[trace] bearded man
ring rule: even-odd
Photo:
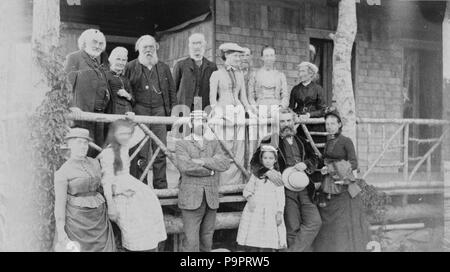
[[[194,33],[189,38],[189,57],[179,61],[175,64],[173,73],[177,92],[177,104],[187,105],[192,110],[194,110],[194,97],[202,97],[202,110],[210,104],[209,92],[210,94],[210,84],[209,80],[213,71],[217,70],[216,64],[208,60],[204,57],[206,45],[207,43],[204,35],[200,33]]]
[[[310,181],[308,186],[303,190],[297,191],[285,185],[285,205],[284,216],[287,234],[288,251],[300,252],[312,250],[312,245],[321,227],[321,218],[317,207],[313,202],[315,190],[314,184]],[[278,147],[278,163],[281,174],[288,168],[295,168],[295,170],[304,172],[309,176],[315,172],[318,166],[319,160],[311,146],[305,139],[297,135],[294,124],[294,112],[289,109],[281,109],[279,118],[280,122],[280,132],[277,144],[273,142],[274,137],[270,136],[263,139],[261,144],[271,144]],[[260,166],[257,162],[260,161],[254,156],[251,161],[252,171],[256,171]],[[270,180],[280,180],[275,173],[265,173]],[[260,148],[254,153],[259,154]]]
[[[139,53],[138,58],[128,63],[125,69],[125,76],[130,80],[132,92],[135,100],[134,111],[136,115],[159,116],[170,116],[172,108],[176,103],[176,91],[171,72],[169,66],[159,60],[157,55],[158,45],[155,39],[149,35],[144,35],[137,40],[135,48]],[[167,188],[166,168],[166,157],[163,152],[159,152],[153,165],[153,187],[157,189],[163,189]],[[131,169],[133,175],[139,177],[149,161],[149,147],[147,144],[136,157],[136,163],[132,162]],[[166,145],[167,140],[167,126],[158,124],[149,126],[153,133]],[[152,147],[154,153],[158,146],[153,141]]]
[[[78,40],[79,51],[73,52],[66,57],[64,68],[67,78],[72,88],[73,94],[72,106],[88,112],[105,113],[110,99],[110,94],[108,88],[107,81],[105,73],[108,69],[107,55],[104,51],[106,47],[106,42],[104,34],[96,29],[88,29],[81,34]],[[75,126],[87,129],[97,145],[102,146],[105,139],[104,123],[98,122],[75,121]],[[88,156],[95,156],[96,151],[90,150]]]

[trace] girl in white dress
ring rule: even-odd
[[[237,241],[240,245],[265,249],[281,249],[286,248],[287,244],[286,237],[286,231],[283,216],[284,207],[285,203],[284,186],[277,186],[264,175],[267,171],[275,169],[275,165],[277,161],[277,151],[272,145],[261,145],[260,160],[262,167],[252,175],[243,192],[243,196],[247,199],[247,203],[243,211],[238,230]]]
[[[110,125],[108,136],[108,146],[104,149],[100,155],[100,160],[102,168],[102,183],[108,206],[108,213],[111,220],[116,222],[121,231],[122,241],[122,246],[129,251],[146,251],[153,250],[157,247],[159,242],[163,241],[167,238],[161,205],[156,195],[151,188],[135,178],[129,172],[130,163],[129,156],[129,149],[128,144],[134,132],[134,123],[127,120],[118,120]]]

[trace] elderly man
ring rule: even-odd
[[[209,105],[210,101],[209,95],[210,91],[210,86],[209,82],[212,72],[217,70],[216,64],[208,60],[204,57],[205,49],[207,43],[204,35],[200,33],[194,33],[189,38],[189,57],[186,58],[176,63],[174,67],[174,79],[177,91],[177,98],[178,104],[182,104],[188,106],[192,112],[194,97],[198,96],[202,98],[202,109]]]
[[[191,113],[191,126],[194,132],[183,139],[178,139],[176,143],[176,164],[181,174],[181,183],[179,188],[178,205],[182,212],[183,228],[184,234],[183,251],[188,252],[211,251],[213,235],[215,226],[216,212],[219,206],[219,173],[227,170],[230,166],[230,161],[225,155],[220,145],[209,132],[205,122],[207,114],[202,111],[195,111]]]
[[[139,53],[138,58],[128,63],[125,69],[125,76],[130,80],[131,86],[135,101],[134,111],[136,115],[159,116],[170,116],[171,110],[176,103],[176,91],[169,66],[159,60],[157,55],[158,45],[155,39],[149,35],[144,35],[137,40],[135,48]],[[163,152],[159,152],[153,165],[153,184],[154,188],[159,189],[167,188],[166,169],[166,157]],[[147,144],[136,158],[136,163],[132,163],[131,169],[133,174],[138,177],[146,166],[149,160],[149,147]],[[167,141],[167,125],[150,125],[150,129],[165,145]],[[157,146],[153,141],[152,146],[153,151],[157,150]]]
[[[66,57],[64,68],[68,80],[72,87],[73,93],[73,98],[72,105],[84,111],[102,113],[106,111],[110,98],[105,72],[108,68],[107,60],[107,56],[104,52],[106,45],[105,36],[99,30],[93,29],[88,29],[81,34],[78,40],[79,51],[73,52]],[[87,122],[83,121],[76,121],[75,126],[88,129],[96,144],[101,146],[104,142],[104,123]],[[89,156],[96,156],[90,150]]]
[[[288,251],[302,252],[311,250],[313,242],[319,231],[322,223],[320,215],[317,207],[313,202],[315,188],[313,183],[309,181],[309,185],[304,190],[297,190],[285,185],[285,195],[286,199],[284,215],[287,234]],[[316,171],[319,161],[312,148],[304,138],[300,137],[295,134],[294,119],[294,113],[289,109],[281,109],[279,118],[280,120],[280,133],[278,139],[274,138],[272,134],[261,141],[265,144],[272,144],[278,147],[278,164],[282,173],[288,168],[294,167],[296,171],[303,171],[309,176]],[[272,180],[277,180],[281,182],[279,177],[276,174],[269,171],[266,175]],[[259,167],[256,158],[253,158],[251,164],[253,172]],[[259,148],[255,154],[259,154]],[[273,143],[274,139],[279,142]]]

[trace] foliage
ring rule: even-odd
[[[54,232],[54,216],[53,212],[54,206],[53,174],[62,164],[64,160],[61,150],[61,146],[64,140],[64,136],[68,130],[69,126],[69,121],[66,117],[69,110],[70,92],[63,71],[63,58],[58,52],[58,48],[51,48],[46,51],[42,45],[36,42],[34,49],[35,58],[45,77],[47,85],[52,89],[45,94],[45,98],[37,109],[30,121],[30,127],[31,131],[30,140],[33,150],[32,157],[34,172],[33,182],[36,187],[36,205],[38,206],[40,219],[37,236],[40,243],[39,251],[46,251],[51,249]]]
[[[385,193],[378,190],[372,185],[367,184],[364,180],[361,179],[357,181],[362,190],[361,194],[362,200],[366,210],[366,213],[370,222],[377,222],[384,223],[384,217],[387,210],[386,205],[390,202],[390,198]]]

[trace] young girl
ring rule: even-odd
[[[259,158],[262,167],[252,175],[243,192],[243,196],[247,199],[247,203],[242,214],[237,237],[238,244],[263,249],[281,249],[286,248],[286,231],[283,216],[283,212],[285,203],[284,186],[277,186],[266,177],[266,172],[270,170],[276,170],[275,165],[277,161],[277,151],[272,145],[262,145]]]
[[[100,155],[100,159],[103,173],[102,182],[108,206],[108,212],[111,220],[115,221],[121,230],[122,240],[122,246],[129,251],[150,251],[157,247],[159,242],[164,241],[167,237],[164,223],[162,210],[158,199],[152,189],[129,174],[129,168],[130,164],[129,157],[129,150],[128,143],[134,132],[134,123],[127,120],[117,120],[109,127],[107,145]]]

